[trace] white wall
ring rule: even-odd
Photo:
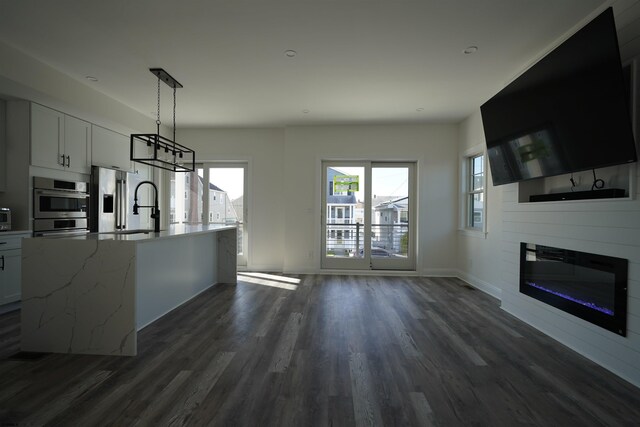
[[[518,183],[497,187],[488,186],[488,202],[489,232],[486,240],[458,234],[458,266],[461,276],[467,278],[472,284],[487,285],[500,289],[502,308],[640,387],[640,273],[640,194],[637,189],[640,184],[640,173],[632,167],[632,199],[616,201],[586,201],[531,203],[518,203]],[[629,259],[628,314],[627,338],[622,337],[519,293],[519,242],[527,242]],[[640,3],[621,0],[614,3],[623,63],[640,53]],[[461,124],[459,143],[460,152],[484,139],[479,112],[476,112]],[[473,265],[469,265],[469,257],[474,257]]]
[[[414,161],[418,163],[418,233],[418,272],[425,274],[455,274],[455,243],[457,202],[456,198],[457,178],[456,160],[457,152],[457,130],[455,125],[421,125],[417,126],[341,126],[301,127],[282,129],[188,129],[177,132],[180,142],[195,149],[199,161],[212,160],[248,160],[250,165],[249,187],[250,243],[248,268],[276,270],[290,272],[316,272],[320,270],[321,178],[320,164],[322,160],[346,159],[351,160],[391,160]]]

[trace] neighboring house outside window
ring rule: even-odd
[[[466,227],[483,231],[485,219],[485,191],[484,154],[478,154],[467,158],[468,165],[467,202]]]
[[[399,198],[381,197],[378,199],[389,199],[380,202],[374,206],[374,224],[373,228],[377,231],[372,237],[372,247],[384,248],[392,251],[396,253],[406,254],[406,250],[403,250],[403,237],[408,231],[408,197],[401,197]]]
[[[333,180],[336,175],[344,175],[344,173],[335,168],[329,168],[327,176],[327,191],[328,191],[326,203],[327,233],[327,238],[326,245],[328,249],[341,256],[347,255],[350,253],[355,253],[358,245],[364,238],[364,231],[361,224],[357,224],[356,215],[356,210],[357,201],[354,192],[336,192],[333,185]]]
[[[202,195],[206,188],[202,178],[193,172],[193,179],[184,181],[185,190],[184,193],[184,206],[188,207],[184,213],[183,222],[190,223],[200,223],[208,217],[208,222],[214,222],[235,223],[242,219],[237,213],[242,211],[242,197],[235,201],[231,201],[227,193],[222,189],[211,183],[208,186],[209,208],[208,214],[202,212],[203,208]],[[177,222],[175,211],[175,201],[171,202],[169,215],[171,222]],[[172,194],[180,194],[179,190],[175,189],[175,179],[172,179]]]

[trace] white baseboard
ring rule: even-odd
[[[419,276],[426,277],[458,277],[458,271],[454,269],[444,268],[424,268]]]
[[[299,269],[291,270],[284,270],[283,273],[286,274],[323,274],[316,268],[297,268]]]
[[[238,272],[282,272],[282,266],[264,265],[251,265],[249,266],[238,266],[237,269]]]
[[[500,300],[501,298],[502,290],[496,286],[489,283],[458,269],[456,276],[470,285]]]

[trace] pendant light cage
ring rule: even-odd
[[[184,87],[163,69],[159,68],[153,68],[149,71],[158,77],[157,93],[157,109],[156,134],[132,134],[130,140],[130,158],[132,161],[175,172],[191,172],[195,171],[195,152],[185,146],[175,142],[176,128],[176,89]],[[164,81],[169,87],[173,88],[173,140],[160,135],[160,81]]]

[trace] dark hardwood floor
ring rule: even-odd
[[[462,425],[495,426],[533,425],[548,426],[637,426],[640,419],[640,390],[500,310],[497,301],[453,278],[428,278],[306,275],[296,284],[284,277],[259,277],[242,275],[239,285],[216,285],[139,333],[138,357],[118,357],[47,354],[27,361],[9,357],[19,352],[19,312],[0,315],[0,426],[31,425],[91,426],[96,425],[166,425],[329,426]]]

